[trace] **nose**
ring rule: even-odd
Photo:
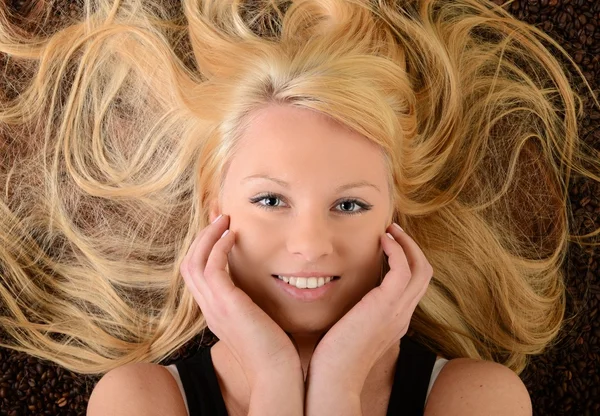
[[[328,255],[333,252],[333,244],[331,236],[331,231],[326,219],[321,216],[317,216],[308,214],[310,215],[298,215],[291,220],[293,225],[287,238],[287,248],[289,252],[296,256],[301,256],[305,262],[310,263],[317,262],[320,258]]]

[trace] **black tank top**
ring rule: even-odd
[[[432,372],[436,359],[436,355],[414,340],[405,336],[402,341],[387,412],[388,416],[400,415],[404,416],[423,415],[427,392]],[[210,347],[202,347],[195,355],[189,358],[175,363],[184,389],[189,410],[190,416],[227,416],[226,407],[220,389],[210,353]]]

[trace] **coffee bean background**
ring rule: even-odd
[[[600,415],[600,322],[599,318],[600,296],[600,250],[572,245],[565,266],[567,274],[567,319],[556,346],[548,350],[545,354],[533,357],[522,376],[531,396],[535,415]],[[49,362],[40,360],[22,353],[0,348],[0,415],[85,415],[89,395],[100,377],[75,374]],[[599,97],[600,63],[600,0],[518,0],[504,7],[515,17],[536,26],[554,38],[576,61],[595,92]],[[26,30],[48,32],[60,28],[70,19],[80,15],[81,7],[78,1],[60,0],[51,1],[52,12],[46,22],[33,24],[26,17],[36,16],[44,2],[37,0],[7,0],[7,5],[14,13],[14,21]],[[600,185],[575,177],[571,184],[570,195],[575,220],[570,231],[581,234],[589,232],[600,226]],[[586,98],[585,117],[580,124],[583,141],[600,151],[600,112],[584,89],[579,88]],[[6,56],[0,55],[0,69],[11,81],[10,85],[0,85],[6,96],[18,94],[24,78],[21,69],[7,61]],[[200,345],[211,345],[216,339],[208,330],[203,338],[200,334],[162,364],[166,365],[194,354]],[[497,4],[502,5],[502,0],[492,0]]]

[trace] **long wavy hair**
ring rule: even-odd
[[[98,374],[133,361],[161,362],[208,326],[195,300],[186,289],[178,268],[196,233],[208,223],[208,202],[217,196],[229,157],[255,110],[274,103],[312,109],[329,116],[381,146],[386,154],[396,220],[418,242],[434,269],[434,277],[411,322],[409,332],[445,358],[466,357],[496,361],[520,374],[529,355],[541,353],[556,339],[565,317],[564,263],[569,242],[595,246],[599,230],[583,236],[572,235],[568,188],[572,173],[599,181],[600,155],[579,138],[577,124],[583,105],[567,68],[553,55],[562,54],[589,89],[582,73],[560,45],[539,30],[517,20],[495,4],[482,0],[261,0],[182,0],[178,14],[163,0],[84,0],[83,15],[53,33],[26,32],[12,21],[4,0],[0,0],[0,51],[28,75],[19,94],[0,93],[0,327],[6,335],[0,345],[49,360],[77,373]]]

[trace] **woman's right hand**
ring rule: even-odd
[[[223,215],[205,228],[201,230],[190,247],[180,267],[180,271],[188,288],[198,304],[207,322],[209,329],[222,341],[237,360],[246,375],[251,392],[257,382],[266,383],[266,378],[277,374],[279,378],[286,371],[302,372],[299,356],[289,336],[244,292],[234,285],[226,268],[228,261],[228,254],[235,243],[235,235],[231,231],[223,235],[229,226],[229,216]],[[297,376],[290,373],[291,378]]]

